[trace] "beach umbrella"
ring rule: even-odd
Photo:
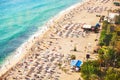
[[[52,72],[52,68],[50,68],[46,71],[49,73]]]
[[[53,58],[51,56],[47,59],[50,61],[52,61]]]

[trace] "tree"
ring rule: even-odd
[[[105,39],[105,34],[106,34],[105,30],[102,30],[99,41],[99,45],[102,47],[105,43],[103,41],[104,37]]]
[[[105,67],[106,70],[109,66],[112,66],[114,61],[115,55],[115,50],[105,46],[104,46],[98,51],[99,55],[100,68],[101,70],[101,66]]]
[[[120,15],[118,16],[116,16],[115,19],[115,24],[120,24]]]
[[[106,73],[105,80],[120,80],[120,72],[113,69],[114,68],[109,68]]]
[[[84,63],[83,64],[81,67],[81,71],[82,75],[85,80],[93,80],[94,77],[94,80],[98,80],[100,78],[98,77],[100,70],[99,69],[99,65],[96,65],[99,63],[96,61],[88,61]]]
[[[116,52],[117,50],[117,53],[120,53],[120,42],[116,42],[115,47]]]
[[[94,74],[93,73],[90,77],[90,80],[99,80],[99,76]]]

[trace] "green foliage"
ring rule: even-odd
[[[114,68],[109,68],[106,73],[105,80],[120,80],[120,72],[113,69]]]
[[[116,59],[115,66],[116,68],[120,68],[120,53],[116,53]]]
[[[105,30],[107,30],[107,27],[109,23],[110,22],[104,21],[102,26],[103,30],[107,31]]]
[[[115,24],[120,24],[120,15],[118,16],[116,16],[115,19]]]
[[[110,27],[110,32],[112,32],[110,33],[115,32],[115,28],[112,24]]]
[[[107,28],[109,24],[107,21],[104,21],[102,27],[102,29],[99,41],[99,45],[102,46],[106,44],[104,41],[106,37]]]
[[[112,35],[111,41],[110,45],[114,48],[116,42],[116,38],[117,36],[116,32],[113,32]]]
[[[103,38],[104,40],[105,36],[106,33],[104,29],[101,33],[101,35],[99,41],[99,45],[102,46],[104,45]]]
[[[95,74],[93,74],[90,76],[90,80],[99,80],[99,76]]]
[[[114,67],[120,68],[120,61],[119,59],[116,63],[116,66]]]
[[[102,25],[103,29],[101,33],[101,35],[99,41],[99,45],[102,46],[104,45],[109,46],[111,42],[113,35],[114,31],[113,33],[114,29],[114,26],[109,23],[106,21],[103,22],[103,27]]]
[[[71,55],[71,60],[77,59],[76,58],[76,56],[75,55]]]
[[[101,33],[100,39],[104,39],[106,33],[104,29]]]
[[[111,25],[109,23],[107,26],[106,34],[109,34],[110,33],[110,29]]]
[[[103,41],[107,47],[108,45],[109,47],[110,42],[112,38],[112,34],[106,34],[103,40]]]
[[[94,61],[89,61],[84,63],[81,67],[81,72],[84,79],[85,80],[120,80],[120,68],[119,70],[120,66],[120,41],[117,40],[119,36],[117,35],[117,31],[120,31],[120,26],[111,24],[106,21],[104,21],[103,24],[101,33],[99,41],[99,44],[101,47],[98,52],[99,53],[98,60]],[[118,24],[120,24],[120,16],[118,16],[117,18],[116,16],[115,22]],[[119,12],[120,14],[120,9]]]
[[[112,48],[103,47],[98,51],[99,55],[99,60],[100,60],[103,67],[110,65],[108,66],[114,66],[114,63],[113,63],[116,57],[115,58],[116,53],[115,55],[115,50],[111,49]]]
[[[96,61],[87,61],[89,62],[85,62],[81,67],[81,71],[82,75],[85,80],[92,80],[93,78],[93,77],[98,79],[98,75],[100,71],[99,68],[98,62]]]

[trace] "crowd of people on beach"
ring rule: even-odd
[[[74,24],[72,23],[68,23],[70,24],[65,24],[62,29],[60,29],[56,28],[53,34],[56,35],[54,37],[56,37],[61,38],[59,37],[66,38],[78,38],[82,36],[84,32],[82,28],[82,26],[86,23],[81,24],[83,23],[78,23]],[[52,37],[54,36],[50,36]]]
[[[69,64],[70,59],[70,55],[68,54],[65,55],[65,54],[59,52],[59,51],[63,47],[59,46],[55,46],[53,47],[54,44],[58,44],[59,43],[57,40],[57,39],[66,38],[78,38],[85,37],[87,36],[86,31],[85,33],[81,27],[85,24],[87,23],[83,22],[85,23],[73,23],[72,18],[77,14],[83,15],[81,14],[79,14],[83,11],[90,13],[101,13],[101,12],[109,10],[112,7],[108,6],[102,6],[105,4],[111,0],[92,0],[83,4],[82,4],[76,8],[73,9],[67,13],[64,14],[62,19],[58,22],[59,21],[52,21],[51,24],[55,24],[53,26],[49,25],[47,26],[52,26],[49,28],[53,30],[49,33],[49,39],[41,39],[37,37],[34,37],[34,40],[31,40],[33,41],[29,43],[34,43],[34,46],[29,49],[26,45],[25,50],[29,52],[29,55],[28,55],[23,59],[14,67],[2,77],[5,78],[2,80],[59,80],[60,74],[62,74],[59,68],[59,64],[62,64],[62,67],[68,66]],[[93,6],[94,4],[98,4],[97,5]],[[59,50],[57,50],[56,47],[59,49]]]
[[[52,51],[45,51],[47,52],[39,53],[34,53],[30,55],[26,58],[24,59],[13,68],[12,68],[10,72],[6,75],[5,80],[12,80],[10,79],[15,80],[37,80],[35,79],[44,80],[60,80],[58,79],[60,76],[61,72],[59,70],[60,65],[59,67],[58,64],[62,64],[62,67],[64,67],[67,65],[70,60],[70,55],[66,54],[66,55]],[[66,61],[67,63],[65,63]]]

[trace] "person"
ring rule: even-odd
[[[86,54],[87,61],[90,57],[90,54]]]

